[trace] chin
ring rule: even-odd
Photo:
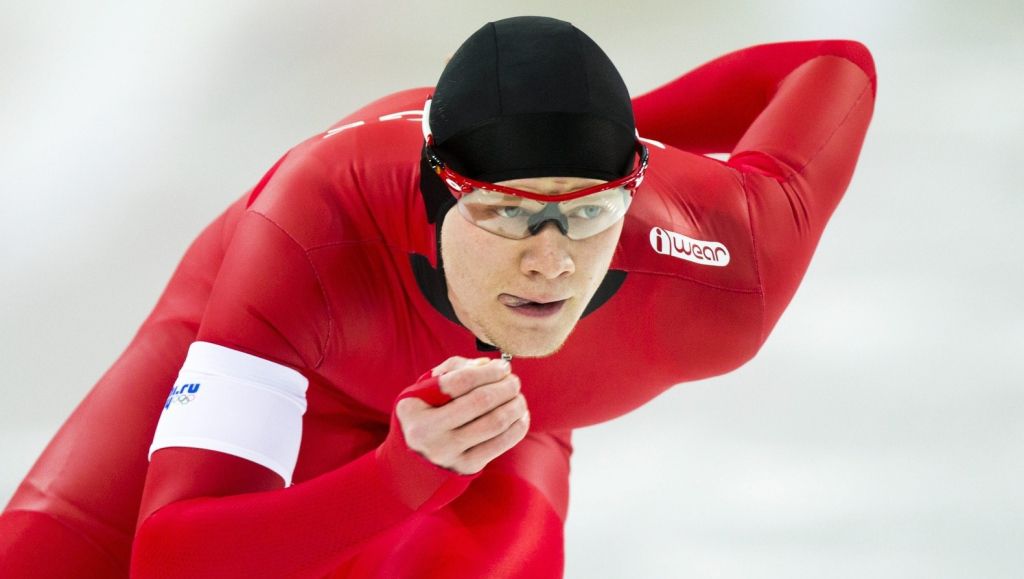
[[[565,319],[559,324],[544,331],[537,328],[533,329],[524,329],[501,332],[494,332],[496,341],[490,343],[499,346],[502,351],[521,358],[542,358],[552,356],[561,350],[575,329],[579,321],[581,312],[571,311],[573,312],[563,312],[569,319]]]
[[[555,354],[562,348],[575,325],[563,333],[559,331],[557,335],[548,332],[542,336],[519,335],[513,336],[498,336],[496,340],[491,343],[498,347],[503,352],[510,354],[514,357],[523,358],[544,358]]]
[[[553,346],[545,347],[536,347],[520,349],[515,349],[503,350],[503,352],[510,354],[515,358],[544,358],[553,355],[559,351],[564,343],[564,341]]]

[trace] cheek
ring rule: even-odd
[[[584,263],[586,268],[593,273],[602,277],[609,265],[617,247],[622,227],[621,222],[620,225],[589,239],[580,253],[578,259]]]
[[[471,290],[495,284],[501,271],[499,264],[508,263],[511,257],[505,255],[506,249],[501,243],[501,239],[469,223],[454,210],[446,218],[442,228],[441,243],[442,256],[449,285],[457,291],[463,288]]]

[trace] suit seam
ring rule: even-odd
[[[333,317],[331,313],[330,301],[326,292],[319,272],[309,254],[309,250],[305,248],[283,227],[268,216],[256,210],[250,210],[252,213],[261,217],[281,231],[284,235],[296,245],[309,265],[316,281],[324,303],[328,325],[327,335],[322,346],[322,353],[310,370],[317,370],[325,360],[330,342],[333,334]]]
[[[750,232],[752,262],[753,262],[755,276],[759,290],[756,292],[760,295],[761,311],[761,315],[759,335],[758,339],[759,343],[763,343],[765,339],[765,334],[767,311],[764,287],[764,281],[761,274],[758,255],[757,238],[753,216],[751,209],[750,194],[748,186],[748,177],[746,172],[740,172]]]
[[[868,80],[856,99],[844,116],[829,135],[807,160],[804,164],[786,179],[790,180],[797,175],[802,175],[803,172],[832,140],[836,134],[847,122],[858,107],[871,87],[871,82],[869,77]]]

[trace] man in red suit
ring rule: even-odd
[[[7,576],[125,576],[226,577],[484,577],[560,577],[572,430],[623,415],[677,383],[728,372],[757,353],[798,286],[828,219],[849,184],[873,109],[876,77],[869,51],[854,41],[810,41],[755,46],[722,57],[633,100],[611,62],[591,39],[565,21],[521,16],[488,24],[463,43],[433,89],[414,89],[383,97],[293,148],[195,240],[132,344],[63,426],[0,516],[0,574]],[[729,153],[724,162],[707,153]]]

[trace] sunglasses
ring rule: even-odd
[[[472,179],[460,174],[445,164],[435,152],[432,135],[427,133],[425,148],[428,164],[449,189],[457,200],[457,207],[464,218],[485,230],[510,239],[522,239],[538,233],[549,222],[555,223],[563,235],[575,240],[584,239],[606,230],[623,218],[637,189],[642,182],[647,169],[649,154],[647,147],[638,139],[635,150],[637,161],[632,171],[622,178],[562,194],[548,195]]]

